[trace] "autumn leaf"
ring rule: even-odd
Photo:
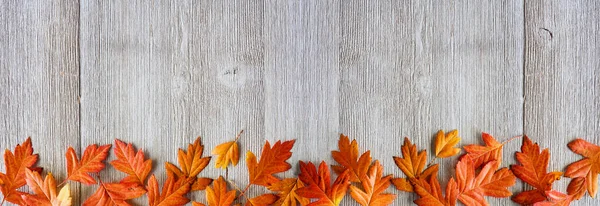
[[[134,182],[126,183],[106,183],[100,182],[99,186],[95,193],[86,200],[83,204],[83,206],[130,206],[125,200],[133,199],[141,196],[146,193],[146,191],[143,186],[138,184]]]
[[[140,148],[136,153],[131,143],[127,144],[115,138],[115,147],[114,151],[117,158],[109,163],[116,169],[129,175],[121,180],[121,182],[126,184],[130,183],[134,183],[143,186],[145,181],[149,174],[152,168],[152,161],[148,159],[145,159],[143,151]]]
[[[21,194],[22,195],[26,193],[16,190],[27,184],[26,179],[26,169],[29,169],[37,171],[41,171],[41,168],[33,167],[38,159],[38,154],[33,154],[33,150],[30,136],[22,144],[18,144],[14,149],[14,153],[7,149],[4,155],[6,173],[0,173],[0,190],[3,194],[3,198],[2,202],[6,201],[17,204],[24,204]]]
[[[239,132],[234,141],[231,141],[223,143],[217,146],[213,149],[211,153],[214,155],[218,155],[215,166],[217,167],[215,168],[220,168],[225,169],[230,163],[234,166],[238,165],[239,157],[239,151],[238,144],[237,142],[243,132],[243,130]]]
[[[437,135],[436,137],[435,144],[435,153],[436,157],[443,158],[445,158],[453,156],[459,153],[462,150],[459,148],[455,148],[455,146],[459,143],[461,139],[458,135],[458,131],[454,130],[445,135],[444,134],[443,130],[440,130]]]
[[[190,200],[185,196],[190,190],[191,182],[186,179],[182,178],[177,179],[173,176],[169,176],[165,182],[162,188],[162,192],[159,191],[157,178],[153,175],[149,178],[147,187],[148,193],[147,191],[149,206],[176,206],[183,205],[187,204]]]
[[[508,197],[512,195],[508,188],[516,183],[516,178],[512,172],[507,168],[503,168],[498,170],[500,163],[499,161],[493,161],[486,163],[476,176],[476,168],[471,160],[463,157],[456,165],[456,179],[460,193],[458,197],[459,200],[466,205],[489,205],[483,196],[502,197]]]
[[[580,160],[569,165],[566,170],[565,175],[567,177],[575,178],[580,177],[585,178],[586,188],[589,195],[594,199],[596,195],[598,190],[598,173],[600,173],[600,146],[590,143],[582,139],[578,138],[568,144],[568,147],[574,152],[583,156],[584,158]]]
[[[353,199],[357,201],[360,205],[365,206],[381,206],[388,205],[392,203],[397,196],[393,194],[383,193],[390,185],[391,175],[383,176],[383,166],[376,160],[370,168],[367,173],[362,175],[360,179],[363,188],[362,190],[357,187],[353,185],[350,186],[350,192]]]
[[[503,144],[495,140],[494,137],[486,133],[482,133],[482,138],[485,144],[486,145],[473,145],[475,144],[464,146],[464,148],[467,153],[467,157],[473,161],[473,167],[478,168],[486,163],[491,161],[495,161],[502,162],[502,152]]]
[[[57,195],[57,188],[55,180],[52,174],[50,173],[43,179],[37,171],[32,171],[26,168],[26,181],[29,188],[36,194],[25,194],[21,196],[28,205],[51,206],[70,206],[72,202],[70,192],[70,187],[68,183],[63,186]]]
[[[193,201],[192,204],[192,206],[205,206],[205,205],[199,202],[197,202]]]
[[[262,150],[260,161],[257,162],[255,155],[248,150],[246,154],[246,159],[249,175],[249,180],[250,184],[261,185],[267,187],[280,181],[279,179],[273,176],[273,174],[286,171],[290,169],[291,165],[286,162],[292,155],[291,150],[296,140],[290,140],[285,142],[277,141],[272,148],[267,140]]]
[[[413,187],[410,180],[411,178],[420,179],[424,179],[438,172],[438,165],[436,164],[433,165],[424,170],[427,159],[427,153],[423,150],[419,152],[417,150],[416,145],[412,144],[409,139],[405,137],[404,143],[401,147],[401,151],[403,156],[402,158],[394,156],[393,158],[395,163],[400,170],[408,177],[406,178],[393,178],[392,182],[398,190],[409,192],[413,192]],[[417,182],[413,180],[412,182]]]
[[[181,169],[170,163],[166,161],[165,165],[167,172],[167,176],[172,176],[178,179],[186,179],[186,181],[190,178],[195,179],[190,186],[192,191],[202,190],[206,188],[213,180],[209,178],[197,178],[197,175],[207,166],[211,159],[211,157],[202,157],[204,146],[201,144],[200,137],[198,137],[193,144],[189,144],[187,152],[179,148],[178,155],[178,162],[181,168]]]
[[[248,206],[269,206],[276,202],[278,199],[278,197],[276,195],[272,194],[262,194],[262,195],[252,198],[251,198],[247,201],[245,205]]]
[[[344,172],[345,170],[350,169],[351,173],[350,177],[350,181],[355,182],[360,182],[360,177],[367,173],[372,160],[370,155],[370,151],[366,151],[366,152],[359,156],[358,143],[354,139],[351,143],[348,137],[342,134],[340,134],[340,138],[338,144],[339,151],[332,151],[333,159],[340,165],[333,165],[332,168],[338,175]]]
[[[80,160],[78,158],[73,147],[69,147],[66,154],[67,164],[67,180],[77,181],[87,185],[95,184],[97,183],[95,179],[88,174],[91,173],[97,173],[101,171],[105,166],[103,162],[108,156],[108,152],[111,146],[110,144],[104,145],[98,147],[96,144],[91,144],[85,150]]]
[[[309,199],[299,196],[296,192],[297,189],[304,187],[304,184],[297,178],[286,178],[271,185],[267,188],[270,190],[278,193],[278,200],[272,205],[291,206],[295,206],[299,204],[296,203],[300,203],[299,205],[306,205],[310,203]]]
[[[536,142],[535,144],[526,136],[524,136],[523,143],[521,147],[521,152],[516,152],[516,158],[521,165],[512,165],[511,169],[516,177],[517,177],[533,187],[535,189],[522,192],[516,195],[511,198],[513,201],[522,205],[531,205],[537,202],[541,202],[547,200],[546,193],[552,189],[552,185],[554,181],[560,179],[562,172],[552,172],[548,173],[547,171],[550,155],[549,151],[547,148],[540,152],[540,147]]]
[[[330,173],[327,165],[323,160],[321,163],[318,170],[312,162],[305,163],[300,160],[300,167],[301,173],[299,174],[299,178],[306,186],[297,190],[296,193],[302,197],[311,198],[316,198],[318,200],[307,205],[310,206],[336,206],[340,204],[346,193],[350,184],[349,180],[350,174],[350,170],[347,170],[338,176],[332,185],[330,185]]]
[[[456,201],[459,194],[458,186],[455,180],[452,177],[449,181],[446,188],[446,196],[442,195],[442,190],[438,179],[435,173],[425,178],[411,178],[410,180],[414,187],[414,191],[421,197],[414,201],[417,205],[424,206],[452,206],[456,205]]]
[[[548,196],[548,201],[538,202],[533,205],[535,206],[568,206],[573,200],[578,200],[585,195],[586,189],[585,183],[586,179],[582,177],[578,177],[571,180],[567,188],[567,194],[562,193],[554,190],[548,191],[546,193],[547,198]]]
[[[236,191],[234,190],[228,191],[227,188],[227,184],[221,175],[217,180],[213,182],[213,187],[207,187],[206,190],[206,196],[208,203],[209,206],[226,206],[231,205],[236,197]]]

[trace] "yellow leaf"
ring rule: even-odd
[[[455,146],[459,143],[461,139],[458,135],[458,131],[454,130],[450,132],[445,135],[444,134],[443,130],[440,130],[437,135],[435,142],[435,151],[436,157],[443,158],[454,156],[460,152],[460,148],[455,148]]]
[[[66,183],[59,192],[58,196],[53,201],[53,205],[58,206],[70,206],[72,202],[72,199],[70,193],[70,187],[69,183]]]
[[[214,148],[211,153],[214,155],[218,155],[215,166],[216,168],[220,168],[224,169],[229,165],[230,161],[232,165],[235,166],[238,164],[240,155],[238,146],[239,147],[237,142],[243,132],[243,130],[242,130],[237,135],[235,140],[233,141],[226,142],[219,145]]]

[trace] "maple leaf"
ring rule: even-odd
[[[309,199],[299,196],[296,192],[297,189],[304,187],[304,184],[297,178],[287,178],[282,180],[275,183],[268,187],[269,190],[276,192],[278,192],[278,200],[272,205],[292,206],[296,206],[298,202],[301,205],[306,205],[310,203]]]
[[[465,151],[467,152],[466,156],[473,161],[474,168],[478,168],[486,163],[491,161],[495,161],[502,162],[502,153],[503,143],[496,141],[494,137],[486,133],[482,133],[482,138],[485,144],[486,145],[477,145],[473,144],[464,146]]]
[[[568,206],[573,200],[578,200],[585,195],[586,189],[585,183],[586,179],[582,177],[578,177],[571,180],[567,188],[567,194],[562,193],[554,190],[548,191],[546,192],[546,196],[549,197],[547,201],[540,202],[536,202],[533,206]]]
[[[393,157],[394,161],[397,166],[408,178],[393,178],[392,182],[398,190],[409,192],[413,192],[413,187],[411,183],[410,179],[414,178],[419,179],[423,178],[424,179],[432,175],[433,174],[437,173],[439,165],[435,164],[424,170],[427,159],[427,153],[423,150],[419,152],[417,150],[416,145],[412,144],[409,139],[405,137],[403,145],[401,146],[402,158],[395,156]]]
[[[145,159],[142,149],[139,149],[136,153],[131,143],[127,144],[115,138],[115,147],[114,151],[117,159],[110,162],[110,163],[114,168],[129,175],[120,181],[122,183],[134,183],[143,186],[145,181],[149,174],[152,168],[152,161],[148,159]]]
[[[396,197],[394,194],[382,193],[387,189],[391,183],[390,180],[392,175],[383,176],[383,167],[377,159],[370,168],[367,173],[362,175],[360,179],[363,190],[353,185],[350,186],[350,192],[353,199],[357,201],[360,205],[365,206],[379,206],[388,205],[392,203]]]
[[[501,162],[497,161],[493,161],[486,163],[476,177],[474,163],[467,158],[463,158],[456,164],[456,174],[457,182],[460,193],[458,197],[459,200],[466,205],[489,205],[483,196],[502,197],[510,197],[512,194],[507,188],[515,184],[516,182],[516,178],[509,168],[503,168],[497,171]]]
[[[239,147],[237,142],[243,132],[243,130],[239,132],[234,141],[232,141],[226,142],[216,146],[212,151],[211,153],[218,156],[215,164],[216,168],[220,168],[225,169],[230,163],[234,166],[238,165],[239,157]]]
[[[206,188],[213,180],[209,178],[197,178],[197,175],[207,166],[211,159],[211,157],[202,157],[203,150],[204,146],[201,144],[200,137],[198,137],[193,144],[189,144],[187,152],[179,148],[178,155],[178,162],[181,168],[181,169],[170,163],[166,161],[165,165],[167,172],[167,176],[172,176],[178,179],[190,179],[188,178],[196,179],[192,182],[191,189],[193,191],[202,190]]]
[[[70,194],[70,187],[68,183],[64,185],[57,195],[57,188],[55,180],[52,174],[50,173],[43,179],[37,171],[32,171],[26,168],[26,180],[27,184],[31,190],[36,194],[34,195],[30,194],[26,194],[22,195],[23,200],[25,201],[27,205],[52,206],[70,206],[72,201]]]
[[[133,199],[141,196],[146,193],[146,191],[143,186],[138,184],[134,182],[126,183],[106,183],[100,182],[99,186],[95,193],[86,200],[83,204],[83,206],[114,206],[112,205],[121,206],[130,206],[125,200]]]
[[[231,205],[236,197],[236,192],[235,190],[229,191],[227,189],[227,184],[221,175],[217,180],[213,182],[213,187],[207,187],[206,190],[206,196],[208,203],[209,206],[222,206]]]
[[[370,155],[370,151],[366,151],[366,152],[359,156],[358,144],[355,139],[351,143],[348,137],[343,134],[340,134],[340,138],[338,144],[339,151],[332,151],[332,155],[334,160],[341,165],[332,165],[332,168],[338,175],[342,173],[347,169],[351,169],[350,182],[360,182],[360,177],[367,173],[372,160]]]
[[[440,130],[437,135],[435,141],[435,153],[436,157],[443,158],[450,157],[455,155],[459,153],[461,150],[460,148],[455,148],[453,147],[459,143],[461,139],[458,135],[458,131],[454,130],[445,135],[444,134],[443,130]]]
[[[33,165],[38,161],[38,154],[34,154],[30,136],[21,144],[17,144],[14,150],[14,153],[7,149],[4,155],[6,173],[0,173],[0,190],[3,194],[3,198],[2,202],[6,201],[17,204],[24,204],[23,200],[21,196],[26,193],[16,190],[27,184],[26,179],[26,168],[37,171],[41,171],[41,168],[33,167]]]
[[[262,150],[260,161],[257,162],[255,155],[251,151],[247,151],[246,155],[246,159],[249,175],[249,180],[250,184],[261,185],[267,187],[275,183],[279,182],[279,179],[273,176],[273,174],[286,171],[290,169],[291,165],[286,162],[292,155],[291,150],[296,140],[290,140],[285,142],[277,141],[272,148],[267,140]]]
[[[600,146],[595,145],[584,140],[578,138],[568,144],[568,147],[574,152],[581,155],[585,158],[571,164],[566,168],[565,176],[573,178],[581,177],[585,178],[586,186],[589,195],[593,198],[596,196],[598,189],[598,173],[600,173]]]
[[[247,201],[245,205],[248,206],[267,206],[271,205],[277,201],[279,197],[273,194],[264,194],[253,198],[251,198]]]
[[[191,185],[191,181],[183,178],[176,179],[174,176],[168,176],[162,188],[162,192],[159,191],[157,178],[153,175],[149,178],[147,187],[148,193],[147,191],[149,206],[172,206],[183,205],[187,204],[190,200],[185,195],[190,191]]]
[[[414,186],[414,191],[421,197],[414,201],[417,205],[426,206],[430,206],[434,205],[439,206],[452,206],[456,205],[456,201],[459,194],[458,186],[455,180],[452,177],[449,181],[446,188],[446,197],[443,196],[440,184],[435,173],[426,178],[418,178],[420,179],[413,178],[409,179]]]
[[[532,186],[535,189],[522,192],[512,197],[512,200],[522,205],[528,205],[547,200],[546,193],[552,189],[552,185],[554,181],[560,179],[562,172],[552,172],[548,173],[547,171],[550,155],[549,151],[547,148],[540,152],[540,147],[536,142],[535,144],[525,135],[523,141],[521,148],[521,152],[516,152],[516,158],[521,165],[512,165],[511,169],[515,176]]]
[[[350,184],[349,179],[351,171],[347,170],[338,176],[332,185],[330,185],[330,173],[327,165],[323,160],[320,164],[318,170],[312,162],[305,163],[300,160],[300,168],[301,172],[299,176],[300,180],[308,186],[299,189],[295,192],[301,196],[308,198],[317,198],[318,200],[307,205],[310,206],[336,206],[340,204],[346,193]]]
[[[91,173],[97,173],[101,171],[105,166],[103,162],[108,156],[108,152],[111,146],[110,144],[104,145],[98,147],[96,144],[91,144],[85,150],[80,160],[78,158],[73,147],[69,147],[66,154],[67,164],[67,180],[77,181],[87,185],[95,184],[97,183],[95,179],[88,174]]]

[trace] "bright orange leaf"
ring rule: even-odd
[[[217,146],[213,149],[211,153],[214,155],[218,155],[215,166],[217,167],[215,168],[220,168],[224,169],[231,163],[235,167],[238,163],[240,154],[239,153],[238,142],[237,142],[243,132],[243,130],[239,132],[234,141],[231,141],[223,143]]]
[[[101,171],[105,166],[103,162],[108,156],[108,152],[111,146],[110,144],[104,145],[99,147],[95,144],[91,144],[85,150],[80,160],[78,158],[73,147],[69,147],[66,154],[67,164],[67,180],[77,181],[89,185],[97,183],[95,179],[88,174],[91,173],[97,173]]]
[[[332,151],[332,158],[340,165],[333,165],[332,168],[338,175],[342,173],[348,169],[351,171],[350,177],[350,181],[355,182],[360,182],[360,177],[367,173],[372,160],[370,155],[370,151],[366,151],[366,152],[359,156],[359,152],[358,143],[354,139],[351,143],[348,137],[342,134],[340,134],[340,138],[338,144],[339,151]]]
[[[413,178],[418,179],[425,179],[433,174],[437,173],[438,169],[438,165],[436,164],[433,165],[424,170],[427,159],[427,155],[425,150],[418,152],[416,146],[417,145],[412,144],[409,139],[405,137],[404,143],[401,147],[401,151],[403,156],[402,158],[395,156],[393,157],[394,161],[397,166],[408,178],[393,178],[392,182],[398,190],[409,192],[413,192],[413,187],[409,180]],[[414,180],[411,182],[419,182]]]
[[[412,184],[414,185],[414,191],[421,197],[414,201],[417,205],[424,206],[452,206],[456,205],[456,201],[459,194],[458,186],[455,180],[451,178],[446,188],[446,193],[445,197],[442,193],[442,189],[435,173],[426,178],[418,178],[420,179],[412,178],[410,179]]]
[[[495,161],[502,162],[502,152],[503,144],[495,140],[494,137],[486,133],[482,133],[482,138],[485,144],[486,145],[473,145],[475,144],[464,146],[464,148],[467,153],[467,157],[473,161],[473,167],[478,168],[486,163],[491,161]]]
[[[350,174],[350,170],[347,170],[338,176],[332,185],[330,185],[330,174],[328,166],[323,160],[321,163],[318,170],[312,162],[305,163],[300,160],[300,168],[301,172],[299,175],[300,180],[308,186],[299,189],[295,192],[301,196],[308,198],[315,198],[318,200],[307,205],[310,206],[336,206],[340,204],[346,193],[350,184],[349,180]]]
[[[585,183],[586,179],[582,177],[578,177],[571,180],[568,186],[567,190],[567,194],[566,194],[553,190],[546,192],[546,196],[548,197],[548,201],[538,202],[533,205],[535,206],[569,206],[572,201],[578,200],[585,195],[586,189]]]
[[[251,151],[247,151],[246,155],[246,159],[249,175],[249,180],[250,184],[261,185],[267,187],[280,181],[279,179],[273,176],[273,174],[288,171],[292,166],[286,162],[292,155],[291,150],[296,140],[290,140],[285,142],[277,141],[272,148],[267,140],[262,150],[260,159],[257,163],[256,156]]]
[[[524,136],[523,143],[521,147],[521,152],[516,152],[516,158],[521,165],[512,165],[511,169],[515,176],[532,186],[535,189],[522,192],[512,197],[512,200],[522,205],[531,205],[537,202],[541,202],[547,200],[546,193],[552,189],[552,185],[554,181],[560,179],[562,172],[552,172],[548,173],[547,171],[550,155],[549,151],[547,148],[540,152],[540,147],[536,142],[535,144],[526,136]]]
[[[19,204],[24,204],[21,195],[26,194],[17,190],[26,184],[26,169],[29,169],[37,171],[41,171],[41,168],[33,167],[33,165],[38,161],[38,154],[33,154],[33,150],[31,140],[31,138],[27,138],[22,144],[18,144],[14,149],[14,153],[9,150],[5,150],[4,159],[5,161],[6,173],[0,173],[0,190],[3,195],[3,201],[5,200],[12,203]]]
[[[143,186],[133,182],[127,183],[106,183],[100,182],[99,186],[95,193],[86,200],[83,204],[83,206],[130,206],[125,200],[133,199],[141,196],[146,193],[146,191]]]
[[[276,202],[278,199],[278,197],[276,195],[272,194],[264,194],[250,199],[246,202],[245,206],[269,206]]]
[[[600,146],[590,143],[584,140],[578,138],[568,144],[568,147],[574,152],[583,156],[584,158],[580,160],[569,165],[566,170],[565,176],[573,178],[581,177],[585,178],[586,188],[590,196],[593,198],[596,196],[598,189],[598,175],[600,172]]]
[[[187,204],[190,200],[185,196],[190,190],[191,181],[184,178],[177,179],[173,176],[169,176],[165,182],[162,188],[162,192],[159,191],[157,178],[153,175],[149,178],[147,187],[148,193],[148,198],[149,206],[176,206],[183,205]]]
[[[362,190],[357,187],[353,185],[350,186],[350,192],[353,199],[357,201],[360,205],[365,206],[383,206],[388,205],[392,203],[396,197],[396,195],[387,193],[382,193],[387,189],[391,183],[391,175],[383,176],[383,166],[376,160],[370,168],[367,173],[362,175],[360,179],[363,188]]]
[[[443,130],[440,130],[437,135],[435,141],[435,153],[436,157],[443,158],[445,158],[453,156],[459,153],[462,150],[459,148],[455,148],[455,146],[459,143],[461,139],[458,135],[458,131],[454,130],[445,135],[444,134]]]
[[[504,168],[497,170],[499,168],[500,162],[496,161],[492,161],[485,164],[476,176],[476,168],[470,159],[463,157],[456,165],[456,179],[460,193],[458,197],[459,200],[466,205],[489,205],[483,196],[502,197],[508,197],[512,195],[508,188],[516,183],[516,178],[512,172],[508,168]]]
[[[120,183],[134,183],[143,186],[145,181],[149,174],[152,168],[152,161],[149,159],[145,159],[142,149],[139,149],[136,153],[131,143],[127,144],[115,138],[115,146],[114,151],[117,159],[110,162],[110,163],[114,168],[129,175],[122,179]]]
[[[189,144],[187,152],[179,148],[178,155],[178,162],[181,169],[170,163],[166,161],[165,165],[167,172],[167,176],[172,176],[177,179],[190,179],[188,178],[196,179],[192,182],[191,189],[192,191],[201,190],[205,189],[213,180],[209,178],[197,178],[198,174],[205,169],[205,168],[209,163],[212,157],[202,157],[204,147],[201,142],[199,136],[193,144]]]
[[[26,168],[26,181],[29,188],[36,194],[26,194],[22,195],[23,198],[27,205],[50,206],[70,206],[72,202],[70,192],[70,187],[68,183],[64,185],[57,195],[57,188],[55,180],[51,173],[49,173],[44,180],[41,176],[37,171],[32,171]]]
[[[232,205],[233,202],[236,197],[236,191],[234,190],[228,191],[227,188],[227,184],[225,180],[224,180],[222,176],[220,176],[217,180],[212,183],[214,187],[207,187],[206,190],[206,195],[207,201],[209,206],[225,206]]]
[[[302,205],[306,205],[310,203],[309,199],[300,196],[296,193],[297,189],[304,187],[304,184],[297,178],[286,178],[269,186],[268,189],[278,193],[278,200],[272,205],[291,206]]]

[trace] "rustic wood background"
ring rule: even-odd
[[[600,145],[600,0],[435,1],[343,0],[301,1],[252,0],[232,1],[183,0],[179,1],[73,0],[0,0],[0,148],[12,148],[30,135],[41,158],[39,164],[62,180],[66,176],[64,153],[69,145],[80,149],[90,144],[112,143],[115,138],[134,143],[154,160],[154,171],[162,182],[164,161],[176,161],[176,149],[185,146],[201,135],[208,154],[215,145],[230,139],[242,128],[241,150],[259,151],[265,140],[297,139],[291,163],[303,160],[332,162],[330,151],[336,149],[339,132],[357,139],[363,151],[371,148],[373,156],[384,163],[387,174],[402,175],[393,163],[391,156],[400,154],[401,139],[407,135],[423,149],[431,150],[431,141],[436,131],[458,129],[463,138],[462,145],[480,142],[480,132],[487,132],[502,140],[525,133],[552,152],[550,169],[560,170],[581,157],[568,150],[566,144],[577,136]],[[239,185],[246,185],[245,161],[229,171],[229,178]],[[517,140],[505,145],[503,167],[515,163],[514,156],[521,142]],[[77,205],[96,188],[75,186],[72,191]],[[395,205],[409,205],[417,196],[393,190],[389,191],[399,195]],[[455,160],[441,160],[442,179],[448,178]],[[225,171],[215,169],[213,163],[202,174],[211,177],[225,175]],[[101,176],[109,181],[123,177],[109,167]],[[600,204],[599,200],[586,197],[576,205]],[[514,204],[509,200],[489,199],[493,205]],[[555,188],[564,192],[569,179],[562,179]],[[204,201],[204,192],[193,194],[195,200]],[[519,183],[511,190],[520,191],[527,187]],[[348,195],[345,205],[353,205]],[[296,169],[284,175],[298,174]],[[134,201],[142,206],[145,199]]]

